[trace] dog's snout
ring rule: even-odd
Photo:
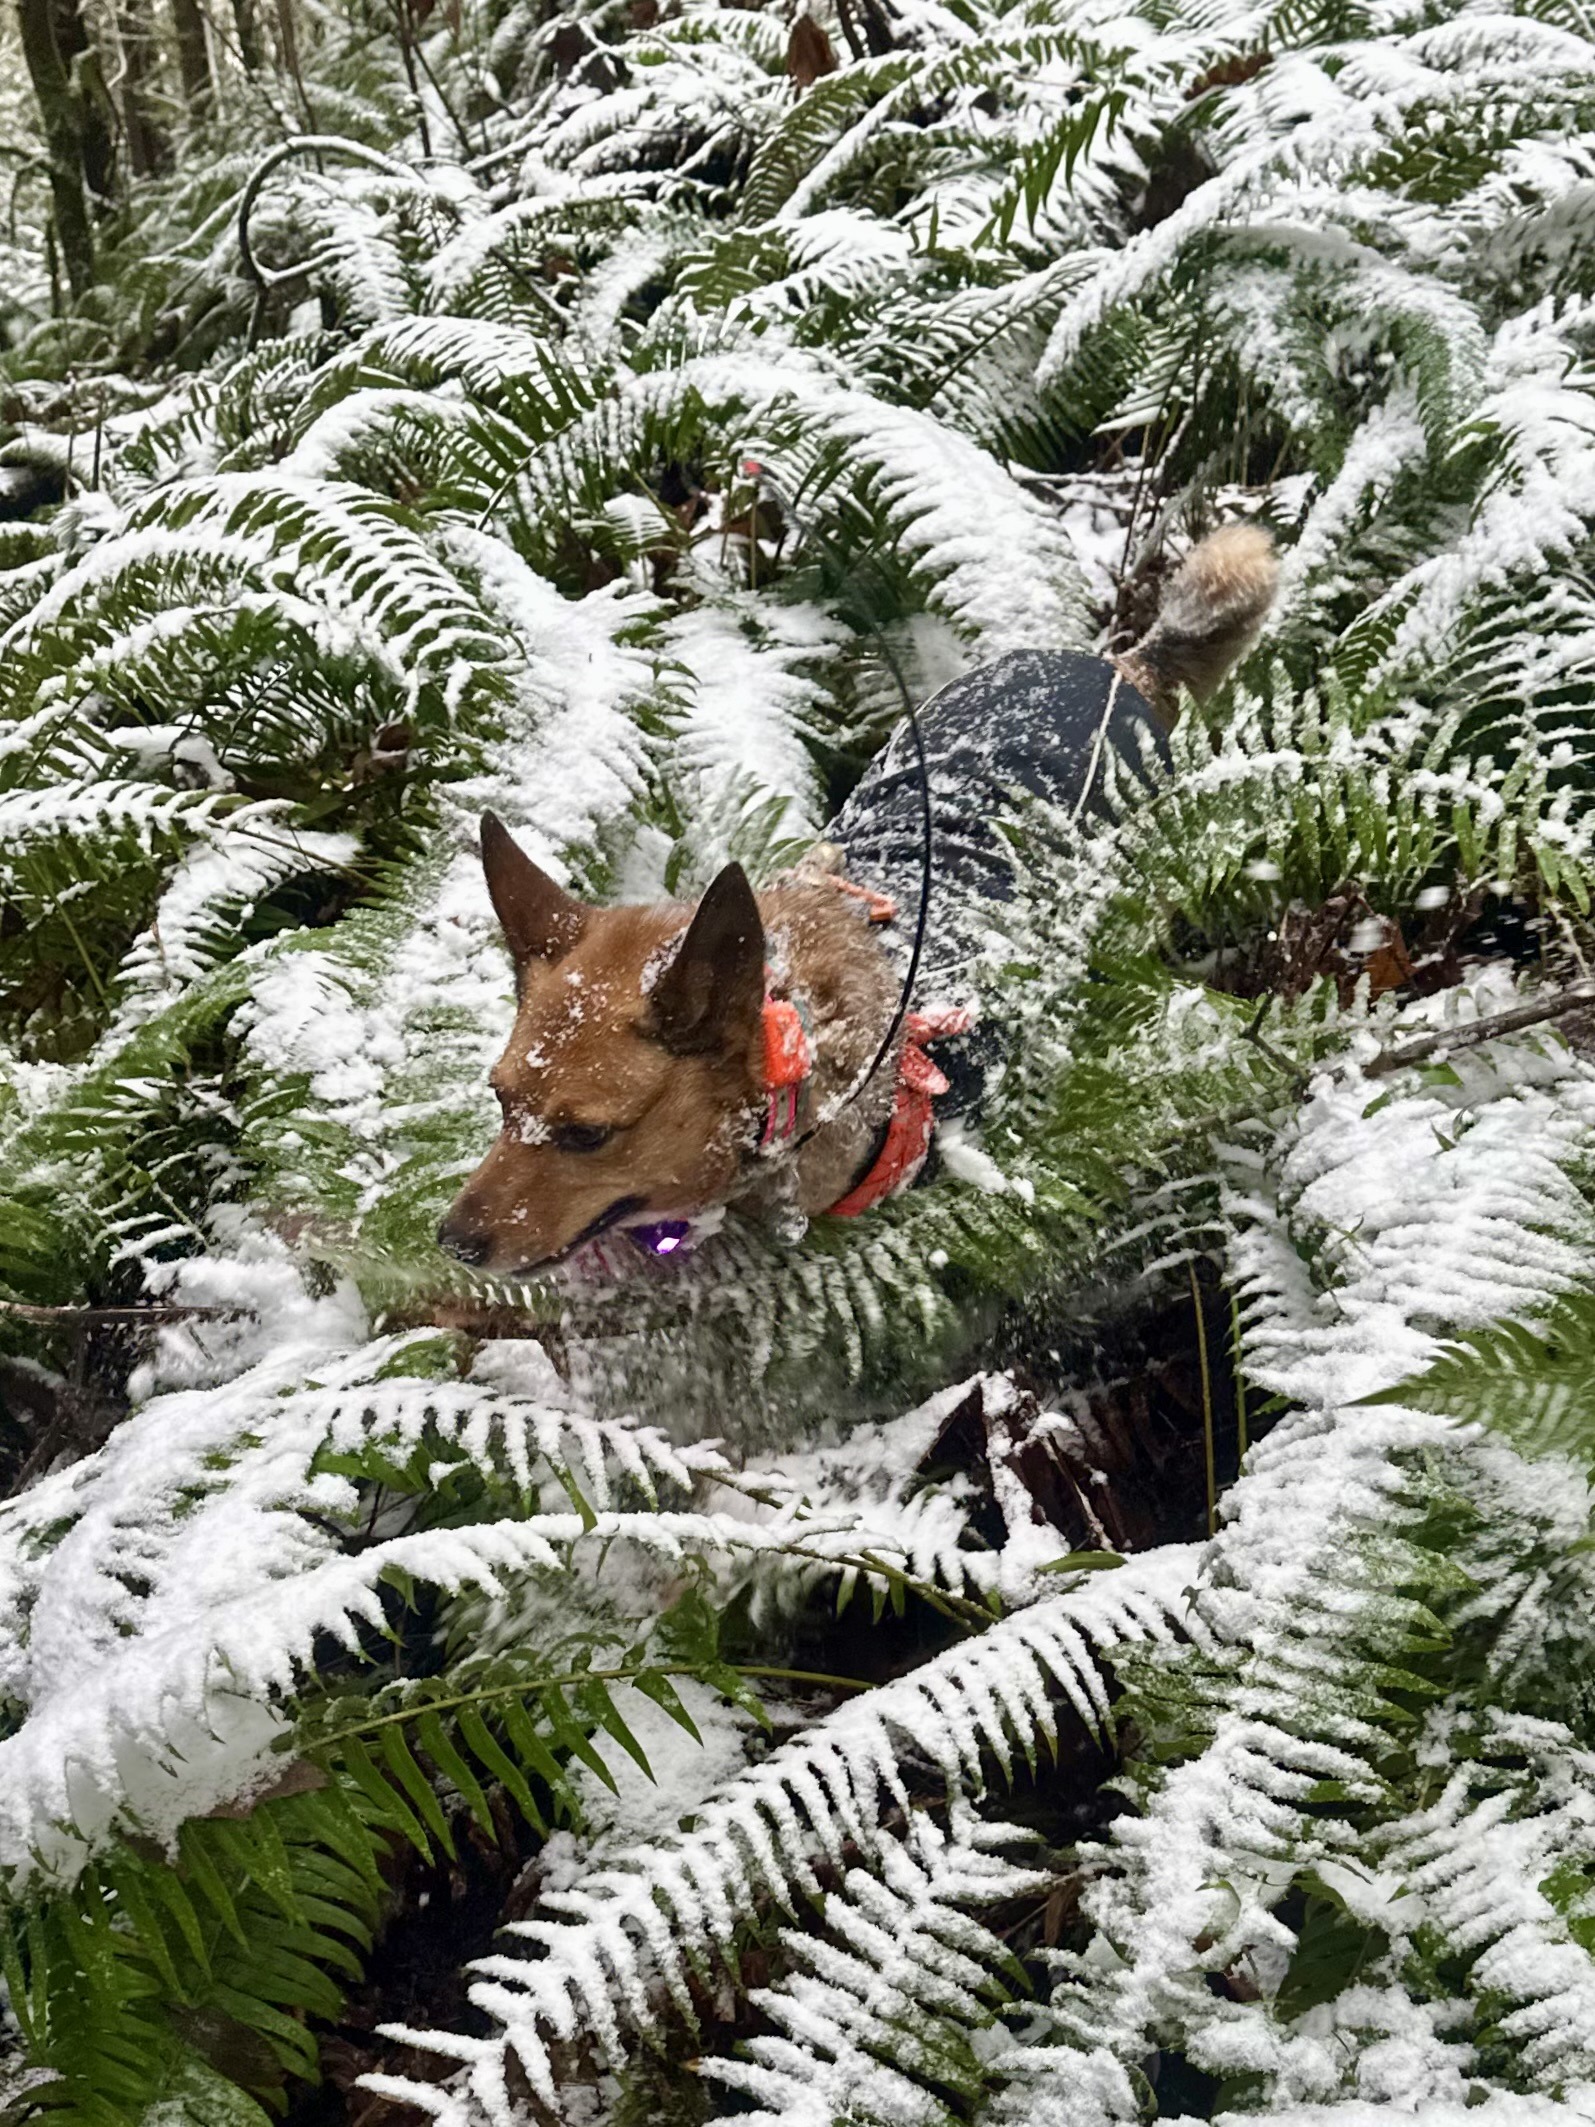
[[[463,1227],[446,1218],[440,1225],[437,1232],[438,1245],[446,1253],[461,1262],[470,1265],[480,1265],[486,1260],[492,1245],[489,1237]]]

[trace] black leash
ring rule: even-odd
[[[919,901],[909,962],[892,1020],[871,1063],[850,1089],[791,1144],[794,1153],[865,1092],[892,1051],[908,1014],[921,961],[931,893],[933,846],[933,813],[926,749],[916,709],[897,659],[883,637],[878,623],[872,623],[870,631],[898,689],[914,746],[921,803],[921,877]],[[766,487],[798,530],[836,563],[842,560],[825,536],[801,517],[785,493],[770,479],[767,469],[757,460],[745,457],[740,468],[757,489]],[[750,539],[757,539],[757,501],[749,519]]]
[[[838,1107],[843,1109],[864,1092],[890,1053],[907,1016],[919,970],[928,916],[932,878],[933,816],[927,759],[920,722],[896,659],[878,634],[879,646],[902,696],[906,720],[914,743],[921,801],[921,880],[918,911],[909,962],[894,1016],[870,1067]]]

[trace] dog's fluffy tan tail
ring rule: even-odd
[[[1160,717],[1172,724],[1178,715],[1182,688],[1200,701],[1210,694],[1257,637],[1278,586],[1278,562],[1272,538],[1260,526],[1236,522],[1211,534],[1192,549],[1169,582],[1156,620],[1146,635],[1117,661],[1126,678],[1140,690]]]

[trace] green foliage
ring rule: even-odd
[[[0,2117],[108,2127],[249,2127],[311,2108],[326,2034],[357,2032],[378,2090],[453,2127],[564,2113],[764,2119],[1108,2127],[1138,2117],[1554,2102],[1595,2073],[1595,1643],[1591,1639],[1590,1076],[1576,1022],[1364,1083],[1357,1059],[1564,980],[1590,950],[1595,56],[1578,10],[1147,5],[1111,28],[1050,4],[821,8],[838,66],[795,91],[784,15],[767,8],[468,5],[276,11],[259,67],[218,60],[218,108],[99,230],[100,285],[53,315],[35,172],[0,243],[4,460],[61,496],[0,536],[0,1455],[27,1483],[0,1511]],[[690,895],[733,856],[763,879],[806,849],[911,694],[1016,644],[1130,642],[1150,616],[1165,548],[1240,512],[1276,530],[1286,573],[1266,642],[1231,686],[1115,779],[1105,822],[1012,811],[1020,890],[992,919],[982,1004],[1014,1037],[980,1122],[922,1190],[796,1240],[736,1216],[689,1261],[620,1289],[492,1284],[440,1258],[435,1222],[493,1128],[485,1077],[513,1002],[472,846],[485,805],[589,896]],[[515,1904],[458,1948],[471,1977],[406,2002],[449,2089],[373,2038],[373,1990],[427,1875],[458,1884],[488,1855]],[[1021,1870],[988,1812],[999,1776],[1044,1865]],[[1209,1532],[1201,1472],[1251,1443]],[[1233,1383],[1203,1304],[1233,1306]]]
[[[74,2127],[113,2127],[160,2103],[214,2104],[216,2121],[261,2120],[238,2092],[276,2111],[286,2079],[316,2074],[316,2046],[303,2018],[336,2019],[346,1982],[358,1977],[384,1905],[380,1836],[384,1821],[356,1786],[340,1783],[262,1803],[236,1820],[191,1820],[172,1858],[126,1841],[85,1873],[72,1897],[36,1901],[8,1918],[4,1965],[8,1994],[32,2060],[50,2079],[29,2092],[29,2106]]]
[[[1587,1464],[1595,1459],[1595,1305],[1585,1294],[1563,1296],[1542,1316],[1528,1321],[1499,1323],[1448,1346],[1422,1373],[1379,1393],[1372,1401],[1447,1413],[1464,1422],[1484,1425],[1502,1434],[1520,1453],[1534,1458],[1559,1454]]]

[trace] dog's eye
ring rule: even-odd
[[[557,1150],[569,1153],[588,1153],[598,1150],[612,1138],[614,1131],[610,1126],[585,1123],[568,1123],[554,1126],[550,1133],[552,1143]]]

